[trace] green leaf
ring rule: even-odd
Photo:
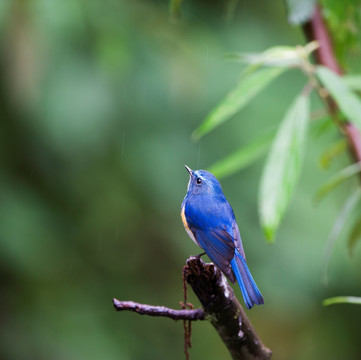
[[[342,77],[345,83],[346,83],[349,88],[355,91],[361,91],[361,75],[346,75]]]
[[[312,15],[316,4],[316,0],[287,0],[288,10],[288,20],[290,24],[295,25],[300,25],[306,22],[310,19]]]
[[[332,41],[333,49],[336,55],[337,60],[341,63],[341,67],[349,64],[348,54],[359,54],[360,50],[360,38],[359,36],[361,31],[360,0],[321,0],[320,5],[322,9],[322,14],[325,22],[326,22],[329,33],[332,34]]]
[[[234,90],[232,90],[210,114],[206,118],[198,128],[193,132],[192,136],[194,139],[198,139],[228,119],[246,105],[262,90],[273,80],[285,70],[284,68],[265,68],[249,74],[241,78],[241,80]]]
[[[239,0],[228,0],[226,6],[225,18],[227,22],[231,22],[233,19],[234,15],[236,11],[237,5],[238,7]]]
[[[357,243],[357,242],[361,240],[361,216],[359,216],[357,220],[355,222],[349,236],[347,245],[348,245],[349,254],[352,255],[354,248]]]
[[[287,46],[275,46],[277,47],[272,47],[261,53],[232,53],[227,55],[227,58],[231,60],[250,64],[254,66],[292,66],[300,64],[300,58],[297,52],[295,47]]]
[[[347,141],[344,139],[340,139],[340,140],[336,142],[333,144],[323,152],[319,160],[320,166],[324,169],[328,169],[332,161],[339,155],[343,153],[344,153],[347,148]]]
[[[335,174],[324,184],[320,187],[320,188],[316,193],[315,197],[316,201],[320,201],[322,199],[335,188],[346,180],[357,174],[361,172],[361,163],[354,163]]]
[[[227,55],[227,58],[231,60],[250,64],[251,66],[245,69],[244,73],[250,72],[261,66],[286,67],[300,67],[303,63],[305,57],[307,58],[311,53],[319,47],[319,45],[315,40],[303,46],[298,46],[294,47],[290,46],[276,46],[268,49],[261,53],[236,53]]]
[[[252,142],[242,147],[235,152],[223,159],[213,164],[209,169],[210,172],[214,174],[218,178],[223,178],[227,176],[231,175],[238,171],[239,171],[252,163],[262,156],[266,151],[270,145],[273,137],[274,137],[274,132],[273,132],[258,138]]]
[[[314,137],[318,138],[322,136],[331,131],[334,131],[335,129],[334,123],[332,119],[328,116],[327,116],[315,121],[311,121],[310,135],[314,136]]]
[[[316,66],[316,74],[321,82],[325,86],[332,96],[338,105],[341,111],[347,120],[354,122],[357,127],[361,130],[361,101],[357,95],[349,88],[343,78],[327,68],[323,66]]]
[[[335,243],[339,236],[347,221],[350,217],[355,207],[359,201],[361,197],[361,192],[358,188],[356,192],[352,192],[350,196],[346,200],[335,221],[328,238],[323,258],[322,275],[322,280],[324,284],[328,284],[328,268],[331,254]]]
[[[285,212],[298,179],[300,172],[308,126],[308,122],[310,114],[310,106],[308,96],[302,94],[297,97],[288,110],[279,128],[276,136],[273,142],[261,179],[259,198],[259,209],[261,225],[268,241],[273,242],[275,233]]]
[[[323,306],[327,306],[337,304],[352,304],[361,305],[361,297],[345,296],[338,296],[336,297],[328,298],[322,301]]]
[[[169,0],[169,8],[171,20],[176,21],[177,21],[180,19],[181,13],[181,5],[183,0]]]

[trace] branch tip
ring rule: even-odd
[[[135,312],[141,315],[156,316],[166,317],[170,318],[174,320],[188,320],[193,321],[200,320],[204,320],[205,316],[203,309],[180,309],[182,310],[173,309],[162,306],[156,306],[129,301],[120,301],[114,298],[113,301],[114,306],[117,311],[130,311]]]

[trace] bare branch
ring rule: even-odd
[[[187,309],[177,310],[169,308],[162,306],[154,306],[146,304],[142,304],[131,301],[120,301],[114,298],[113,301],[114,306],[117,311],[130,311],[135,312],[141,315],[157,316],[161,316],[170,318],[174,320],[193,320],[191,321],[200,320],[204,320],[205,316],[203,309]]]
[[[225,344],[234,360],[253,360],[257,359],[262,360],[271,359],[272,351],[265,347],[255,332],[243,309],[235,296],[233,290],[229,285],[225,277],[220,270],[216,268],[213,264],[206,264],[198,257],[190,257],[187,261],[187,267],[185,271],[186,279],[201,302],[207,318],[210,320]]]
[[[144,315],[169,317],[174,320],[186,320],[190,321],[201,320],[209,320],[217,331],[230,353],[234,360],[269,360],[272,354],[271,350],[265,347],[255,332],[243,309],[234,294],[233,290],[229,285],[225,277],[220,270],[215,267],[212,263],[208,264],[203,262],[199,256],[191,256],[187,261],[186,265],[183,270],[184,277],[190,285],[202,304],[203,308],[199,309],[186,309],[178,310],[172,309],[162,306],[154,306],[138,303],[131,301],[121,301],[113,299],[114,308],[118,311],[132,311]]]
[[[359,130],[354,124],[350,122],[346,122],[343,127],[343,130],[346,137],[347,137],[350,149],[354,157],[356,162],[360,162],[361,160],[361,135]]]

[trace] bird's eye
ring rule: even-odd
[[[196,182],[198,183],[196,184],[201,184],[202,183],[202,179],[198,178],[197,178]]]

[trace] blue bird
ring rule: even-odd
[[[226,198],[219,182],[214,175],[207,171],[203,170],[196,170],[192,171],[188,166],[185,166],[190,175],[187,192],[182,204],[181,211],[181,215],[184,226],[188,234],[197,245],[202,248],[211,260],[229,279],[233,283],[237,280],[241,290],[244,301],[249,310],[255,304],[259,305],[264,303],[263,298],[248,268],[240,234],[233,210]]]

